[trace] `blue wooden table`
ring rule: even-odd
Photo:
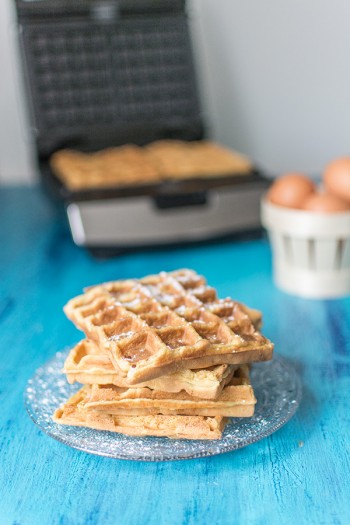
[[[350,298],[331,301],[304,300],[287,295],[276,289],[271,279],[271,253],[266,240],[249,241],[135,254],[104,261],[95,260],[84,251],[73,245],[62,213],[52,205],[38,189],[0,189],[0,330],[1,352],[0,386],[1,458],[0,481],[0,525],[91,525],[127,524],[170,525],[293,524],[350,524],[349,424],[350,360]],[[275,342],[275,351],[293,361],[303,380],[303,399],[296,416],[279,431],[262,441],[238,451],[208,458],[164,463],[139,463],[98,457],[74,450],[44,435],[27,416],[23,403],[23,389],[34,371],[57,351],[79,339],[78,332],[62,313],[62,305],[86,285],[106,280],[136,276],[188,266],[205,275],[221,296],[230,295],[264,312],[264,333]]]

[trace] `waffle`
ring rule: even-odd
[[[146,148],[149,158],[158,168],[163,178],[173,178],[178,179],[202,177],[210,177],[240,174],[249,174],[252,170],[252,165],[248,158],[243,155],[208,141],[196,141],[188,142],[173,140],[162,140],[150,144]]]
[[[56,410],[54,414],[53,419],[56,423],[75,426],[82,426],[100,430],[104,430],[121,433],[133,436],[151,436],[168,437],[178,439],[182,438],[191,439],[220,439],[224,428],[228,420],[220,416],[213,417],[197,416],[185,416],[177,415],[173,416],[159,415],[125,416],[120,416],[102,413],[91,409],[86,409],[86,392],[83,388],[67,401],[64,406]]]
[[[63,182],[69,189],[74,190],[93,188],[109,187],[121,185],[129,185],[139,183],[148,183],[160,180],[160,174],[157,168],[149,161],[140,147],[133,145],[126,145],[118,148],[110,148],[94,153],[87,154],[72,150],[61,150],[52,155],[50,162],[51,167],[53,171]]]
[[[172,140],[155,141],[144,148],[132,144],[128,144],[118,147],[104,149],[95,153],[84,153],[69,149],[57,151],[50,157],[50,166],[57,177],[64,183],[66,187],[74,191],[95,188],[115,187],[129,185],[155,183],[165,179],[179,179],[201,177],[209,177],[251,173],[252,167],[250,161],[243,155],[208,141],[187,142]]]
[[[176,393],[183,390],[192,396],[208,399],[215,399],[221,393],[224,386],[231,380],[236,368],[234,365],[226,365],[224,364],[205,369],[193,371],[188,369],[179,370],[173,374],[163,376],[145,383],[138,384],[137,388],[146,387],[164,392]],[[102,353],[97,345],[91,341],[84,340],[79,343],[71,350],[65,363],[63,371],[66,375],[69,383],[79,382],[83,384],[114,385],[125,388],[129,386],[127,380],[115,369],[107,355]]]
[[[162,273],[139,280],[133,279],[112,282],[90,288],[84,294],[69,301],[64,309],[66,316],[107,354],[116,370],[125,377],[130,385],[149,380],[185,368],[204,368],[219,363],[239,364],[255,361],[267,360],[272,357],[273,345],[255,329],[247,313],[235,302],[230,299],[221,300],[217,298],[215,289],[207,286],[205,280],[189,269],[175,272]]]
[[[167,393],[145,387],[131,388],[120,388],[110,385],[94,385],[85,387],[87,396],[86,407],[101,412],[114,415],[155,415],[159,414],[166,415],[192,415],[236,417],[249,417],[253,415],[256,401],[249,379],[248,365],[240,365],[230,382],[216,400],[204,400],[191,396],[185,392],[175,393]]]

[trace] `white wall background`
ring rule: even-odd
[[[331,157],[350,153],[350,2],[344,0],[188,0],[199,83],[203,107],[211,137],[248,154],[260,165],[271,173],[294,169],[304,170],[311,174],[317,174]],[[27,114],[18,60],[18,51],[15,36],[12,0],[0,0],[0,182],[29,182],[35,179],[35,168]]]
[[[29,124],[18,55],[18,51],[14,9],[12,0],[0,0],[0,183],[28,183],[35,180],[36,172],[34,161],[34,156],[29,128]]]

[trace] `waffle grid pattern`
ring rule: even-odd
[[[186,19],[183,15],[173,16],[164,16],[159,20],[143,18],[124,19],[122,23],[102,25],[85,18],[70,24],[67,20],[56,20],[55,24],[43,23],[23,28],[24,45],[31,65],[32,87],[36,108],[37,125],[41,131],[48,129],[84,128],[87,124],[106,126],[145,122],[149,120],[170,123],[175,118],[184,125],[190,118],[198,119],[199,109],[194,82],[193,66],[191,61],[190,44],[186,26]]]

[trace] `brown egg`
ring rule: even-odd
[[[350,211],[350,205],[345,201],[334,195],[322,192],[318,192],[308,197],[303,204],[302,209],[321,213],[335,213],[339,212]]]
[[[307,197],[316,191],[316,186],[310,179],[303,174],[295,172],[291,172],[284,175],[277,179],[276,180],[271,187],[267,195],[267,199],[271,202],[277,205],[292,208],[300,208]]]
[[[323,178],[325,186],[329,192],[349,202],[350,202],[350,157],[344,157],[335,160],[329,164],[326,168],[324,172]]]

